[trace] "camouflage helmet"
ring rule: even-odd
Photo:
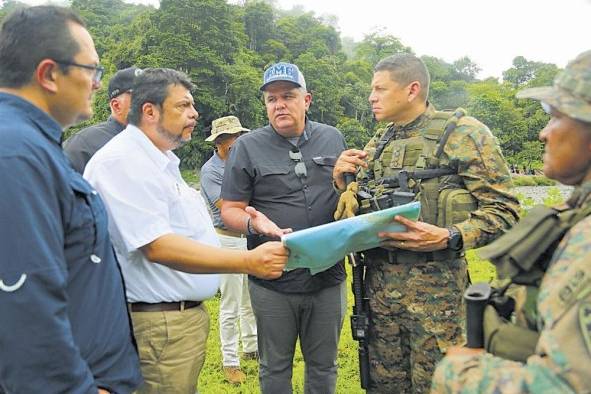
[[[574,60],[569,63],[564,70],[557,74],[554,80],[553,86],[531,88],[523,90],[517,93],[516,98],[529,98],[536,99],[548,104],[569,117],[575,119],[585,122],[591,122],[591,50],[582,53]]]

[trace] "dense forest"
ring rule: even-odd
[[[309,113],[311,119],[337,126],[344,134],[350,147],[362,147],[379,125],[373,120],[368,100],[373,67],[380,58],[399,52],[414,52],[396,37],[380,30],[367,33],[362,41],[357,42],[341,37],[331,18],[322,18],[298,8],[287,11],[279,9],[272,1],[246,0],[241,4],[229,4],[224,0],[161,0],[159,9],[147,6],[127,4],[119,0],[73,0],[68,4],[82,15],[95,41],[96,47],[107,73],[103,87],[96,96],[94,118],[67,131],[68,135],[86,125],[105,120],[109,113],[106,95],[106,81],[118,69],[134,65],[140,67],[168,67],[186,72],[197,86],[194,95],[200,120],[192,141],[177,151],[185,168],[199,168],[211,153],[211,146],[204,142],[213,119],[230,114],[238,116],[246,127],[255,128],[267,123],[259,88],[264,68],[277,61],[288,61],[297,64],[304,74],[314,100]],[[430,100],[439,109],[453,109],[460,106],[485,123],[500,141],[504,153],[510,163],[536,168],[540,165],[542,146],[536,136],[549,118],[535,101],[514,99],[516,91],[523,88],[550,84],[558,69],[555,65],[528,60],[521,56],[514,58],[512,67],[503,72],[502,82],[493,78],[478,80],[479,66],[466,57],[458,59],[451,64],[433,56],[422,56],[432,76]],[[18,1],[4,1],[0,13],[0,19],[15,7],[23,6]]]

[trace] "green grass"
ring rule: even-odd
[[[496,278],[496,270],[493,264],[486,260],[480,259],[477,254],[477,250],[471,250],[467,252],[468,269],[472,283],[485,282],[490,282]]]
[[[556,181],[550,179],[542,175],[512,175],[513,186],[552,186],[556,185]]]
[[[218,317],[219,309],[219,296],[206,302],[210,317],[210,331],[207,343],[207,353],[206,360],[199,379],[199,391],[203,394],[251,394],[260,393],[258,381],[258,365],[256,361],[241,361],[241,366],[247,377],[246,383],[236,386],[226,383],[223,378],[220,346]],[[350,324],[350,318],[353,302],[353,297],[350,288],[351,274],[349,265],[347,264],[348,313],[345,319],[338,350],[338,375],[336,393],[341,394],[361,394],[366,392],[360,388],[358,368],[357,342],[352,340]],[[497,276],[494,266],[487,261],[479,259],[475,251],[469,251],[467,255],[468,261],[468,269],[473,282],[489,282]],[[293,377],[292,381],[294,394],[303,393],[304,363],[298,344],[294,360]],[[194,187],[199,185],[199,177],[197,172],[193,170],[183,170],[182,175],[188,184]]]
[[[258,365],[256,361],[241,361],[241,366],[247,377],[247,382],[236,386],[224,382],[220,346],[218,317],[219,307],[219,296],[206,302],[210,315],[210,331],[207,343],[207,354],[205,363],[199,379],[199,392],[203,394],[243,394],[260,393],[258,381]],[[351,291],[348,291],[348,313],[345,319],[338,351],[338,368],[337,393],[348,394],[361,394],[366,392],[360,388],[358,374],[357,342],[352,340],[349,318],[353,301]],[[304,393],[304,362],[298,344],[295,353],[292,384],[294,393]],[[350,271],[348,266],[348,285],[350,290]]]
[[[199,183],[200,179],[199,176],[199,172],[195,170],[183,169],[182,171],[181,169],[181,174],[186,183],[190,186],[199,189]]]
[[[206,302],[211,318],[210,332],[207,344],[207,354],[205,364],[199,379],[199,391],[203,394],[243,394],[260,393],[258,382],[258,366],[256,361],[241,361],[241,366],[247,377],[247,381],[240,385],[234,386],[225,382],[223,377],[220,347],[218,318],[219,306],[219,296]],[[361,394],[366,392],[359,387],[357,343],[352,339],[349,319],[353,303],[352,294],[350,290],[351,272],[347,264],[348,276],[348,311],[343,328],[339,345],[337,363],[339,367],[336,392],[342,394]],[[484,281],[488,282],[496,277],[495,269],[489,262],[479,259],[474,252],[470,251],[468,255],[470,276],[474,282]],[[294,368],[292,381],[294,393],[303,393],[304,363],[298,346],[294,360]]]

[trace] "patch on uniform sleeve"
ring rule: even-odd
[[[585,302],[580,305],[579,310],[579,321],[581,330],[586,347],[588,352],[591,354],[591,303]]]

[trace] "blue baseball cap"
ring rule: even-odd
[[[261,91],[265,90],[266,86],[273,82],[280,81],[285,81],[293,83],[298,86],[306,89],[306,85],[305,80],[303,75],[299,69],[295,64],[281,62],[272,65],[265,70],[263,77],[263,84],[260,88]]]

